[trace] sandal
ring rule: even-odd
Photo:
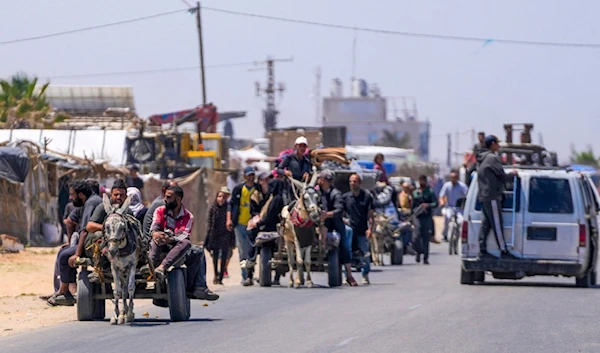
[[[50,306],[74,306],[76,302],[75,298],[73,296],[69,295],[58,295],[54,294],[47,300],[47,304]]]
[[[349,278],[351,279],[346,279],[346,283],[350,286],[353,287],[357,287],[358,285],[355,279],[353,278]]]
[[[163,269],[159,268],[156,268],[154,271],[155,278],[157,282],[164,282],[165,278],[165,274]]]

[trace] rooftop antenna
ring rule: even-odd
[[[357,29],[355,26],[354,31],[353,41],[352,50],[352,67],[351,86],[356,76],[356,57],[357,37]]]

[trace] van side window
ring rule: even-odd
[[[569,214],[574,213],[574,208],[569,180],[567,179],[562,179],[542,177],[533,177],[530,179],[529,194],[529,212],[534,213]]]
[[[502,210],[511,210],[512,212],[513,206],[513,199],[514,195],[517,195],[516,204],[516,212],[520,212],[520,207],[521,199],[519,196],[521,193],[521,180],[517,178],[516,191],[513,181],[505,182],[505,188],[503,193],[502,204]],[[475,206],[475,211],[481,211],[482,207],[481,201],[477,200]]]

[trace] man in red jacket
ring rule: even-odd
[[[172,186],[167,189],[164,196],[165,205],[157,208],[154,213],[151,229],[152,239],[150,255],[150,260],[157,264],[161,252],[168,251],[168,254],[156,268],[155,273],[158,279],[164,279],[165,273],[167,269],[179,260],[184,257],[191,246],[190,236],[194,220],[194,216],[183,206],[182,201],[184,194],[182,189],[178,186]],[[165,230],[172,230],[173,236],[168,236]]]

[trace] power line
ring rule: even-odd
[[[363,27],[352,26],[321,22],[280,17],[208,7],[202,7],[205,11],[210,11],[233,15],[257,18],[292,23],[356,31],[411,37],[432,39],[477,42],[486,44],[494,43],[562,47],[570,47],[594,49],[600,48],[600,44],[588,43],[551,42],[510,39],[499,39],[479,37],[458,36],[435,34],[410,32]],[[48,38],[103,28],[135,22],[161,17],[184,12],[190,12],[189,8],[172,11],[136,18],[83,28],[37,36],[1,41],[0,45],[5,45]]]
[[[61,32],[57,32],[49,34],[30,37],[16,39],[4,41],[0,42],[0,45],[4,45],[36,40],[59,36],[81,32],[103,28],[135,22],[147,20],[180,13],[185,12],[189,12],[189,9],[179,9],[181,10],[176,10],[142,17],[125,20],[109,23],[93,26],[75,29]]]
[[[487,44],[492,42],[509,44],[530,45],[544,46],[565,47],[592,48],[596,49],[600,48],[600,44],[586,43],[551,42],[507,39],[498,39],[478,37],[471,37],[409,32],[361,27],[343,25],[312,21],[280,17],[222,9],[209,7],[203,7],[203,10],[216,12],[240,16],[250,17],[300,24],[347,30],[367,32],[382,34],[443,40],[465,41],[476,42]]]
[[[161,73],[181,71],[198,70],[200,69],[200,66],[185,66],[181,67],[165,68],[142,70],[126,71],[115,72],[95,73],[82,74],[64,75],[57,76],[45,77],[44,78],[52,80],[72,78],[100,77],[107,76],[130,75],[144,74]],[[206,66],[206,68],[225,68],[230,67],[243,66],[256,65],[256,62],[241,62],[239,63],[219,64]]]

